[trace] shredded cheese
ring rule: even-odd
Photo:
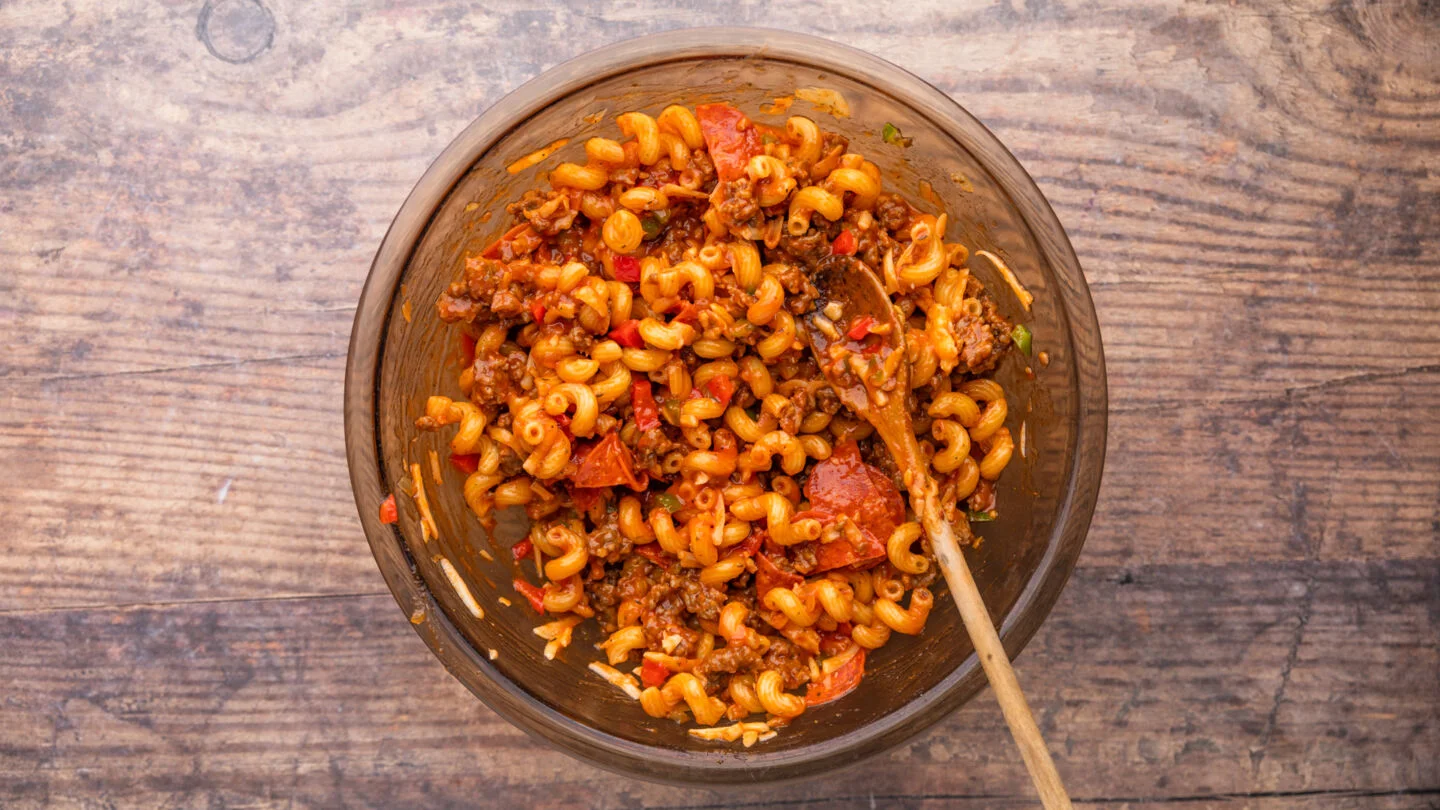
[[[758,741],[764,741],[775,738],[776,733],[767,722],[739,722],[728,726],[690,729],[688,733],[699,739],[710,741],[734,742],[738,740],[742,741],[744,746],[748,748]]]
[[[440,556],[439,561],[442,570],[452,586],[473,616],[478,619],[484,619],[485,614],[483,610],[458,572],[447,558]]]
[[[419,463],[411,463],[410,470],[413,487],[411,494],[421,515],[422,540],[427,541],[438,538],[438,530],[428,500]]]
[[[849,117],[851,112],[847,101],[841,93],[833,89],[814,87],[798,88],[793,95],[809,102],[822,112],[826,112],[838,118]]]
[[[639,700],[641,691],[635,678],[600,662],[592,662],[588,665],[590,670],[598,675],[612,685],[620,689],[632,699]]]
[[[569,143],[570,138],[562,138],[515,161],[507,166],[507,172],[513,175],[539,163]]]
[[[995,265],[1014,292],[1028,313],[1035,298],[1019,281],[1012,271],[999,257],[988,251],[982,250],[977,250],[976,255],[984,256]]]
[[[438,486],[443,486],[443,479],[438,454],[436,450],[432,449],[428,451],[431,470],[432,480]]]

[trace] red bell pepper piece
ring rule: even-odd
[[[852,340],[860,340],[870,333],[871,328],[876,324],[876,320],[873,316],[867,315],[862,315],[853,320],[846,334]]]
[[[530,305],[530,310],[535,323],[539,324],[543,324],[546,312],[546,307],[541,303],[537,301],[532,301]]]
[[[384,524],[395,524],[398,520],[398,510],[393,492],[382,503],[379,508],[379,519]]]
[[[512,546],[511,550],[512,558],[517,562],[528,558],[533,554],[534,546],[532,542],[529,538],[524,538]]]
[[[609,333],[609,337],[614,340],[623,347],[632,348],[643,348],[644,343],[638,331],[638,320],[630,319],[621,323]]]
[[[459,470],[467,474],[473,474],[478,470],[479,454],[451,454],[449,457],[450,463]]]
[[[839,255],[848,256],[852,255],[856,252],[857,246],[856,238],[852,232],[848,229],[842,231],[832,243],[831,248],[832,255]]]
[[[671,673],[664,665],[646,658],[643,663],[641,669],[641,680],[645,687],[661,687],[668,679]]]
[[[641,281],[641,265],[638,259],[628,256],[616,256],[613,261],[614,274],[617,281],[631,283],[637,283]]]
[[[759,133],[743,112],[728,104],[701,104],[696,107],[696,113],[707,148],[721,180],[732,181],[744,175],[744,170],[750,159],[763,151]]]
[[[542,588],[531,584],[522,579],[517,578],[512,581],[512,586],[517,593],[523,596],[537,613],[544,614],[544,592]]]
[[[651,382],[642,376],[636,375],[632,381],[631,403],[636,419],[637,427],[642,431],[650,431],[658,429],[661,425],[658,407],[653,395],[653,390]]]
[[[728,406],[733,396],[735,388],[732,379],[726,375],[718,375],[707,381],[706,388],[710,395],[724,405]]]

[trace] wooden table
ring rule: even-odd
[[[335,4],[253,0],[95,4],[21,0],[0,7],[0,527],[0,807],[791,807],[1036,807],[994,702],[987,693],[908,746],[823,782],[723,794],[638,784],[576,763],[510,728],[449,677],[407,625],[382,583],[357,524],[342,448],[341,377],[354,302],[388,220],[432,157],[485,106],[547,67],[599,44],[686,24],[745,23],[807,30],[868,49],[924,76],[965,104],[1012,148],[1056,206],[1090,278],[1107,341],[1113,411],[1106,483],[1082,564],[1049,621],[1019,660],[1019,672],[1078,804],[1107,807],[1416,808],[1440,806],[1440,15],[1433,1],[1173,4],[1164,0],[905,1],[863,16],[837,0],[776,8],[679,0],[615,5],[506,3],[502,12],[459,0]]]

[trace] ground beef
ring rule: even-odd
[[[891,193],[882,193],[877,200],[874,211],[874,215],[885,229],[893,233],[897,233],[909,229],[912,220],[913,210],[899,195]]]
[[[721,610],[726,601],[726,593],[706,585],[698,581],[698,572],[686,568],[680,589],[686,610],[703,621],[717,621]]]
[[[791,262],[809,266],[815,264],[830,253],[830,244],[824,232],[820,228],[812,227],[799,236],[793,236],[786,232],[780,237],[776,253],[779,260],[784,261],[788,259]]]
[[[482,303],[463,295],[456,297],[447,292],[440,295],[437,304],[437,312],[442,321],[449,323],[474,321],[483,309]]]
[[[578,201],[578,195],[566,190],[558,190],[542,191],[535,188],[525,192],[519,200],[507,206],[507,211],[515,217],[525,219],[537,233],[546,236],[553,236],[569,228],[573,224],[579,210],[572,202]]]
[[[743,227],[759,217],[760,209],[754,197],[756,190],[748,177],[742,177],[735,180],[722,182],[720,186],[723,201],[717,207],[717,212],[722,223],[732,227]]]
[[[781,675],[786,689],[795,689],[809,681],[810,671],[806,663],[807,653],[786,639],[772,637],[770,647],[763,657],[764,668],[777,671]]]
[[[954,333],[960,346],[961,360],[965,366],[957,369],[972,374],[982,374],[993,370],[1012,342],[1010,334],[1014,324],[1000,314],[993,299],[976,279],[971,278],[967,285],[966,296],[978,298],[983,308],[979,316],[962,312],[955,322]]]
[[[961,345],[961,359],[971,373],[987,370],[994,365],[993,358],[995,347],[995,337],[988,325],[981,320],[967,318],[962,321],[961,328],[957,330],[956,335]]]
[[[782,263],[777,265],[774,274],[787,292],[786,303],[788,310],[795,314],[802,314],[808,311],[819,293],[810,279],[809,271],[793,264]]]
[[[760,660],[759,654],[752,648],[743,644],[728,646],[715,650],[706,656],[696,665],[694,672],[696,676],[706,680],[711,687],[716,688],[723,686],[725,679],[712,679],[708,677],[713,673],[727,673],[732,674],[749,670]]]
[[[809,575],[819,565],[816,556],[816,545],[812,543],[804,543],[797,546],[792,547],[788,556],[796,572],[803,575]]]
[[[527,372],[527,364],[526,355],[521,352],[512,352],[498,357],[476,357],[472,367],[474,379],[471,395],[473,401],[484,404],[500,404],[508,401],[511,397],[520,395],[523,391],[521,381]]]
[[[592,559],[598,559],[611,563],[617,562],[629,555],[633,547],[633,543],[622,535],[617,526],[617,512],[607,512],[604,523],[587,534],[587,549]]]
[[[815,403],[817,408],[822,412],[833,415],[839,412],[842,404],[838,396],[832,387],[826,386],[819,389],[815,392]]]
[[[707,152],[698,151],[692,153],[686,168],[681,171],[677,182],[683,186],[708,192],[710,184],[716,179],[716,172],[713,161]]]

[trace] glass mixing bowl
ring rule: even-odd
[[[800,100],[790,109],[850,138],[851,148],[880,165],[888,189],[901,192],[925,210],[950,212],[948,238],[1001,255],[1036,299],[1027,314],[987,260],[970,262],[1009,316],[1032,327],[1035,349],[1048,352],[1049,365],[1026,375],[1024,357],[1011,356],[996,375],[1009,393],[1012,433],[1025,423],[1027,453],[1014,459],[999,483],[1000,518],[979,527],[985,543],[968,558],[1009,654],[1018,654],[1054,604],[1078,557],[1094,509],[1105,449],[1107,394],[1101,339],[1088,288],[1064,231],[1033,181],[995,136],[949,98],[922,80],[877,57],[821,39],[777,31],[712,27],[664,33],[605,47],[548,71],[498,102],[464,130],[430,167],[401,208],[379,249],[358,305],[347,366],[345,408],[347,454],[360,518],[377,562],[401,609],[448,670],[501,716],[584,760],[643,778],[698,784],[742,783],[811,776],[894,746],[947,715],[982,689],[985,680],[954,606],[942,592],[923,636],[896,638],[868,660],[864,682],[851,695],[802,715],[772,740],[751,748],[697,740],[682,725],[646,716],[636,702],[586,669],[599,637],[592,622],[577,629],[575,642],[554,661],[544,659],[534,616],[511,589],[512,570],[504,542],[489,562],[477,553],[491,545],[461,498],[461,476],[449,474],[443,487],[426,482],[441,537],[426,544],[403,493],[400,523],[385,526],[376,514],[387,493],[401,490],[408,460],[420,462],[428,477],[428,450],[444,453],[447,437],[414,428],[429,394],[457,396],[456,334],[435,315],[436,296],[459,274],[465,252],[480,250],[505,228],[504,205],[538,183],[537,174],[565,159],[583,163],[583,141],[592,134],[616,135],[612,116],[631,109],[656,113],[667,104],[729,101],[765,123],[783,124],[784,115],[763,115],[761,105],[809,86],[838,90],[850,104],[849,117],[833,117]],[[458,598],[438,565],[438,554],[451,559],[486,613],[477,621]],[[510,175],[509,163],[564,136],[570,143],[539,166]],[[881,143],[886,122],[914,140],[909,149]],[[504,541],[524,527],[509,519],[499,529]]]

